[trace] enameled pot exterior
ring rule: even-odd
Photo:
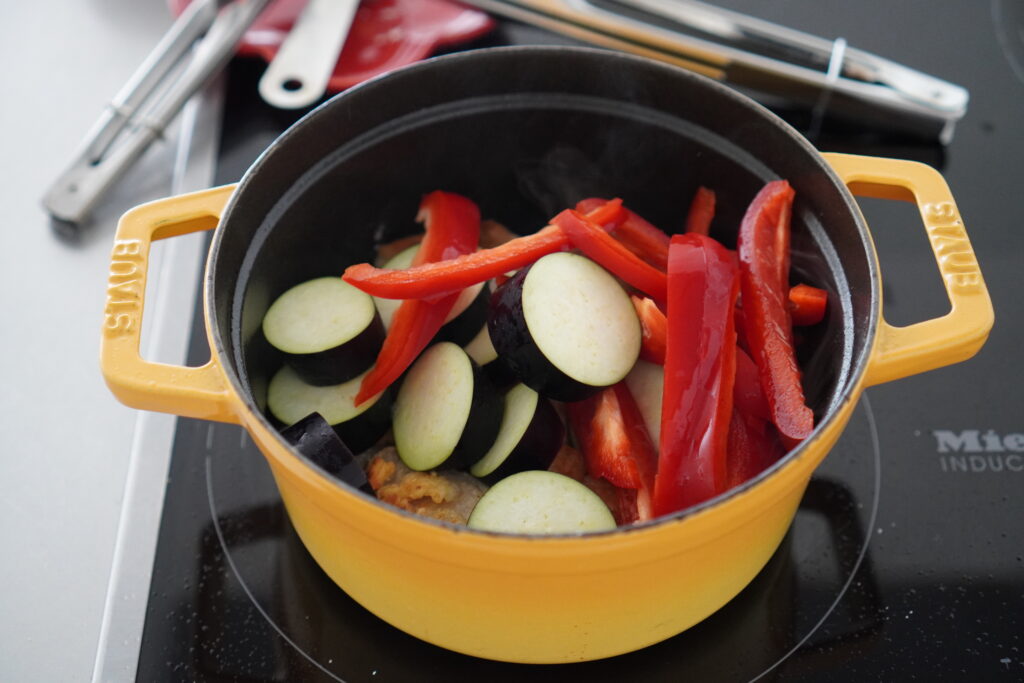
[[[649,61],[603,51],[560,48],[514,48],[465,53],[418,65],[349,91],[324,105],[283,135],[234,187],[219,188],[138,207],[122,219],[114,249],[102,352],[104,373],[113,392],[130,406],[243,424],[267,458],[292,522],[310,553],[339,586],[380,618],[426,641],[470,655],[519,662],[578,662],[631,651],[673,636],[714,612],[750,582],[780,544],[813,471],[839,437],[864,387],[962,360],[980,349],[993,320],[988,295],[950,193],[936,171],[915,163],[816,153],[799,135],[752,102],[710,81]],[[332,480],[286,446],[261,411],[262,392],[274,362],[254,332],[269,301],[297,278],[342,270],[346,261],[367,260],[377,240],[430,189],[453,189],[479,201],[485,213],[519,229],[537,229],[554,208],[584,196],[616,194],[663,226],[684,188],[703,182],[723,191],[726,221],[737,219],[761,181],[789,177],[800,197],[795,212],[794,267],[829,290],[834,309],[805,366],[818,427],[800,447],[750,483],[687,512],[636,527],[580,537],[515,537],[474,532],[402,513]],[[137,355],[149,241],[216,226],[205,286],[205,314],[212,361],[199,369],[150,364]],[[846,184],[858,194],[917,201],[953,306],[949,315],[905,328],[890,327],[881,316],[881,282],[869,234]],[[307,259],[300,273],[273,263],[292,263],[300,253],[327,254]]]

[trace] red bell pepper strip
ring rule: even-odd
[[[668,266],[668,326],[660,440],[660,454],[654,488],[653,513],[658,516],[675,512],[711,498],[725,489],[727,437],[732,412],[735,369],[735,345],[734,309],[739,287],[737,266],[730,252],[713,239],[696,233],[672,236]]]
[[[815,325],[823,320],[827,306],[828,295],[825,290],[802,284],[798,284],[789,289],[788,299],[793,325],[802,326]]]
[[[763,421],[767,421],[771,419],[770,409],[765,395],[761,386],[758,368],[748,354],[741,348],[737,348],[734,393],[735,408],[743,413]]]
[[[626,383],[622,381],[615,385],[614,389],[628,437],[632,445],[632,458],[636,463],[640,479],[640,485],[636,490],[635,498],[629,500],[630,506],[635,504],[636,516],[632,521],[645,521],[653,518],[653,490],[657,467],[658,455],[647,429],[646,423],[637,403]],[[620,495],[620,508],[626,504]]]
[[[715,192],[701,185],[697,190],[690,206],[686,221],[686,232],[694,232],[699,234],[708,235],[710,231],[710,226],[715,215],[716,197]]]
[[[415,300],[404,300],[394,313],[391,325],[373,368],[364,376],[354,402],[357,406],[386,389],[408,368],[441,327],[459,295],[454,293],[434,302]],[[434,191],[423,198],[417,218],[425,224],[425,234],[413,262],[414,264],[434,261],[472,252],[478,244],[480,220],[479,209],[472,201],[456,194]]]
[[[561,229],[554,226],[547,226],[536,233],[511,240],[497,247],[477,251],[441,261],[423,264],[403,270],[380,269],[366,263],[356,264],[346,269],[343,279],[359,289],[374,296],[396,299],[434,299],[462,291],[468,287],[530,264],[545,255],[566,249],[570,241]],[[623,217],[620,199],[613,199],[590,213],[587,217],[601,224],[615,225]]]
[[[632,446],[614,390],[609,387],[586,399],[566,404],[567,415],[579,448],[584,457],[588,472],[591,476],[605,479],[619,487],[637,489],[641,484],[639,471],[631,455]]]
[[[755,197],[742,220],[738,239],[745,337],[751,355],[758,367],[762,385],[771,410],[772,420],[786,442],[795,443],[807,437],[813,429],[813,413],[805,402],[793,346],[792,323],[788,305],[788,286],[778,264],[789,261],[776,253],[780,246],[789,244],[789,219],[794,192],[786,181],[774,181],[767,184]]]
[[[425,232],[419,248],[412,261],[413,266],[451,258],[474,251],[478,247],[480,230],[480,210],[473,201],[457,194],[440,191],[434,191],[424,196],[420,205],[416,220],[424,225]]]
[[[646,297],[642,298],[631,294],[631,299],[640,320],[642,335],[639,358],[654,363],[664,366],[667,330],[667,319],[652,299]]]
[[[669,241],[669,236],[664,232],[631,210],[626,209],[626,215],[621,224],[612,231],[613,236],[625,246],[631,252],[662,272],[666,270]],[[577,203],[576,210],[585,213],[592,210],[606,200],[598,198],[588,198]]]
[[[784,454],[784,448],[772,423],[744,413],[739,407],[735,406],[729,428],[726,488],[731,488],[742,483],[755,476],[779,459]]]
[[[626,384],[620,382],[585,400],[566,404],[570,423],[586,462],[588,473],[592,476],[605,479],[617,487],[642,491],[649,495],[653,487],[657,456],[638,407]]]
[[[727,489],[740,484],[756,475],[776,461],[784,453],[784,448],[770,420],[770,411],[760,383],[757,367],[753,361],[743,350],[738,348],[736,356],[736,371],[733,413],[729,428],[727,466]]]
[[[791,233],[790,226],[793,202],[795,193],[786,181],[775,181],[786,183],[788,198],[777,205],[777,215],[774,219],[776,228],[774,232],[775,244],[774,254],[777,271],[777,277],[783,292],[789,287],[790,264],[791,256],[790,251]]]
[[[639,502],[640,496],[638,490],[615,487],[616,496],[617,510],[613,515],[618,526],[627,526],[640,521],[650,520],[649,510],[647,516],[642,516],[642,506]]]
[[[742,301],[740,298],[737,302],[734,312],[735,325],[737,333],[737,344],[740,349],[749,352],[749,346],[746,339],[746,330],[744,310],[742,306]]]
[[[644,262],[608,233],[598,224],[575,210],[565,210],[552,219],[551,223],[562,229],[569,238],[571,245],[579,250],[585,255],[628,284],[659,301],[665,301],[667,280],[663,272]]]

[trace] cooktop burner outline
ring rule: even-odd
[[[211,461],[212,455],[208,451],[204,462],[207,490],[207,497],[213,526],[227,562],[236,579],[254,606],[278,635],[314,666],[333,679],[344,683],[344,680],[338,677],[307,653],[275,622],[258,601],[246,583],[238,569],[232,557],[221,527],[217,513],[212,485]],[[211,431],[214,425],[210,424]]]
[[[1019,2],[1015,3],[1008,3],[1004,0],[992,0],[990,11],[994,28],[1002,53],[1010,65],[1019,82],[1024,83],[1024,9]]]
[[[880,496],[881,472],[881,446],[874,415],[868,395],[863,394],[854,415],[862,415],[870,443],[871,457],[871,498],[866,519],[863,524],[863,537],[855,559],[848,568],[839,570],[847,574],[833,600],[808,630],[791,647],[769,666],[750,680],[754,682],[765,677],[805,646],[833,613],[849,590],[864,562],[877,521]],[[217,507],[213,467],[213,431],[217,425],[209,423],[206,436],[207,447],[204,459],[204,471],[207,499],[212,527],[227,567],[255,609],[277,635],[299,655],[331,679],[345,683],[345,679],[330,670],[312,655],[280,625],[268,609],[263,606],[249,585],[243,571],[233,557]],[[811,482],[811,486],[832,482],[816,478]],[[245,445],[244,430],[242,440],[239,446],[241,450]],[[280,513],[283,523],[286,516],[282,507]],[[280,501],[276,501],[272,506],[280,509]],[[852,510],[851,515],[858,516],[856,510]],[[805,499],[800,508],[808,505]],[[685,632],[676,638],[687,637]],[[779,552],[789,552],[786,547]]]
[[[818,620],[806,634],[773,664],[763,672],[751,680],[751,683],[761,679],[775,669],[800,649],[819,630],[826,620],[834,611],[847,592],[855,578],[866,556],[877,520],[881,483],[881,462],[879,438],[873,412],[868,395],[864,392],[860,399],[858,408],[862,408],[867,421],[872,447],[874,470],[873,494],[862,546],[855,562],[834,600]]]
[[[1020,253],[1021,233],[1013,229],[1013,169],[1024,138],[1014,135],[1022,73],[993,38],[1019,40],[1016,26],[993,26],[997,12],[1009,13],[1011,2],[992,0],[978,8],[930,7],[928,24],[938,31],[937,40],[889,42],[862,7],[839,9],[828,20],[851,26],[847,37],[874,36],[894,54],[956,78],[966,69],[986,75],[970,80],[977,103],[949,148],[844,128],[826,129],[814,143],[822,149],[918,160],[943,170],[963,210],[1001,318],[984,352],[966,364],[868,391],[862,398],[878,428],[869,436],[860,408],[809,487],[793,530],[751,589],[681,637],[633,654],[580,666],[598,679],[637,679],[637,670],[671,682],[688,663],[699,679],[889,680],[907,677],[1017,680],[1021,671],[1022,576],[1020,472],[945,471],[943,449],[931,436],[937,429],[960,435],[972,430],[1020,433],[1020,385],[1002,381],[1022,317],[1009,315],[1019,274],[1013,256]],[[496,682],[524,677],[517,668],[458,657],[387,627],[336,589],[305,550],[288,521],[265,463],[246,436],[232,427],[180,419],[178,425],[143,634],[131,635],[121,623],[112,633],[125,633],[141,651],[138,668],[108,657],[140,680],[355,680],[409,679],[449,667],[494,673]],[[879,201],[865,208],[886,277],[886,314],[895,325],[916,321],[924,308],[945,304],[931,254],[917,244],[916,212]],[[232,66],[224,139],[218,159],[218,183],[232,182],[291,119],[254,101],[249,92],[261,65],[241,61]],[[825,18],[743,0],[726,0],[731,6],[821,28]],[[492,43],[545,41],[543,32],[507,23]],[[886,10],[894,26],[922,27],[912,4]],[[537,683],[564,675],[565,669],[540,668],[528,674]],[[870,447],[886,456],[885,478],[870,469]],[[212,489],[220,536],[212,526],[206,476]],[[810,122],[779,107],[805,133]],[[953,38],[963,50],[938,49]],[[311,662],[289,639],[325,664]],[[208,355],[201,328],[196,343]],[[110,601],[121,605],[121,590]]]

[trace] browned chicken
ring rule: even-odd
[[[465,524],[476,503],[488,487],[468,473],[452,471],[432,472],[419,472],[411,470],[402,463],[394,447],[388,446],[377,452],[368,463],[367,474],[370,484],[379,499],[402,509],[418,514],[457,524]]]

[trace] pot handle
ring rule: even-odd
[[[939,172],[924,164],[911,161],[829,153],[823,155],[854,195],[914,202],[918,206],[951,306],[950,312],[944,316],[903,327],[895,327],[880,317],[878,335],[866,372],[866,385],[871,386],[956,363],[972,357],[983,345],[993,324],[994,316],[990,298],[974,253],[948,186]]]
[[[238,423],[236,405],[238,401],[229,389],[223,370],[215,353],[205,365],[198,367],[177,366],[144,360],[139,353],[150,246],[153,241],[215,228],[235,186],[230,185],[150,202],[128,211],[119,222],[112,252],[100,352],[101,369],[108,386],[118,401],[135,408],[223,422]]]

